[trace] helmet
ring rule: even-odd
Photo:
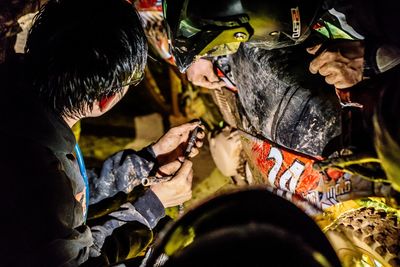
[[[379,97],[379,100],[373,116],[374,136],[374,143],[377,154],[383,169],[385,171],[386,177],[396,191],[400,192],[400,125],[398,117],[400,102],[400,94],[399,90],[400,82],[398,78],[400,74],[400,67],[398,66],[393,70],[381,79],[385,79],[381,83],[383,88]]]
[[[314,221],[292,203],[268,191],[263,187],[248,187],[212,198],[195,208],[190,210],[175,222],[171,222],[160,234],[147,261],[145,266],[172,266],[176,267],[185,266],[321,266],[341,266],[337,256],[328,240]]]
[[[171,51],[175,58],[176,63],[181,72],[184,72],[196,57],[225,55],[236,51],[242,41],[267,49],[273,49],[297,44],[302,42],[309,35],[310,29],[319,10],[321,0],[311,0],[307,1],[295,0],[274,1],[240,0],[217,1],[205,0],[163,0],[163,10],[165,19],[167,23],[167,30],[171,44]]]

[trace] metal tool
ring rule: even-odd
[[[175,176],[175,172],[174,174],[166,176],[159,177],[155,176],[151,176],[147,177],[141,179],[141,184],[144,186],[149,186],[163,182],[165,182],[170,180]],[[198,131],[202,128],[199,126],[194,129],[190,135],[188,142],[188,144],[184,153],[184,158],[188,158],[195,144],[197,137],[197,135]],[[181,216],[184,212],[184,207],[183,203],[178,205],[178,212]]]
[[[143,186],[150,186],[154,184],[157,184],[163,182],[168,181],[172,179],[174,175],[171,175],[167,176],[163,176],[159,177],[155,176],[151,176],[144,178],[141,179],[141,182]]]
[[[188,158],[194,145],[195,145],[196,140],[199,129],[201,129],[200,126],[197,126],[192,132],[189,138],[188,143],[188,144],[184,153],[184,157],[187,158]]]

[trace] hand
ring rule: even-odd
[[[175,176],[171,180],[160,183],[155,184],[150,187],[151,189],[157,196],[165,208],[179,205],[188,200],[192,198],[192,183],[193,175],[192,162],[188,160],[185,160],[182,165],[178,160],[161,167],[159,171],[167,175],[170,175],[176,172]]]
[[[344,42],[335,43],[316,57],[310,64],[309,68],[310,72],[314,74],[318,73],[325,77],[325,81],[329,84],[333,85],[338,89],[343,89],[351,87],[360,82],[363,78],[364,50],[364,46],[362,42],[358,41],[342,41]],[[314,55],[320,48],[322,44],[320,44],[313,47],[307,48],[307,52]]]
[[[215,73],[213,68],[213,64],[211,61],[204,59],[198,59],[188,68],[186,72],[188,80],[195,85],[211,89],[217,89],[226,86],[225,82],[221,81]]]
[[[199,153],[199,149],[203,144],[203,140],[205,136],[204,129],[203,125],[200,126],[200,122],[196,121],[197,122],[187,123],[170,129],[165,135],[160,138],[158,142],[153,145],[153,150],[157,158],[160,163],[173,161],[177,159],[184,160],[184,152],[186,148],[188,139],[190,134],[195,128],[199,126],[204,130],[198,131],[197,135],[197,139],[195,144],[189,155],[189,159],[195,156]]]

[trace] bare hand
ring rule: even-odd
[[[220,88],[226,86],[225,82],[221,81],[215,73],[214,71],[212,62],[208,60],[204,59],[199,59],[193,63],[187,70],[186,74],[189,81],[190,81],[195,85],[211,89],[215,89]]]
[[[151,189],[157,196],[165,208],[179,205],[188,200],[192,198],[192,183],[193,175],[192,162],[188,160],[185,160],[182,165],[179,161],[172,162],[160,168],[160,172],[167,174],[172,174],[177,172],[171,180],[160,183],[155,184],[150,187]]]
[[[364,50],[364,46],[362,42],[358,41],[342,41],[344,42],[336,43],[325,50],[311,62],[309,68],[310,72],[314,74],[318,73],[325,77],[325,81],[329,84],[333,85],[338,89],[342,89],[351,87],[360,82],[363,78]],[[314,54],[321,48],[321,44],[308,48],[307,53]]]
[[[195,122],[187,123],[170,129],[165,135],[161,137],[159,141],[152,146],[153,150],[159,162],[166,161],[162,159],[168,158],[169,162],[177,159],[184,160],[184,152],[186,148],[188,139],[190,134],[194,129],[200,125],[199,121]],[[203,130],[198,132],[196,141],[195,145],[189,155],[189,159],[195,156],[199,153],[199,149],[203,144],[203,140],[205,136],[204,129],[204,126],[200,126]]]

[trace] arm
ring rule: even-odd
[[[91,256],[99,259],[103,257],[110,259],[109,253],[113,254],[112,258],[120,258],[115,256],[116,250],[107,251],[107,242],[115,243],[112,247],[121,240],[121,244],[116,247],[122,247],[126,249],[133,246],[134,250],[128,255],[135,255],[141,251],[149,243],[148,237],[160,218],[164,217],[164,207],[171,207],[182,203],[191,198],[191,186],[193,174],[192,169],[192,165],[190,161],[185,161],[182,163],[178,160],[182,154],[181,149],[178,149],[188,138],[190,132],[199,125],[198,122],[190,124],[186,124],[173,128],[156,143],[150,150],[151,158],[159,157],[159,162],[167,164],[160,167],[156,176],[171,175],[172,179],[155,184],[148,188],[143,188],[140,184],[141,178],[146,177],[150,172],[149,168],[137,175],[132,179],[135,179],[132,185],[136,186],[134,190],[125,185],[130,183],[121,183],[125,186],[112,186],[113,192],[113,196],[104,198],[100,201],[90,206],[88,216],[94,240],[94,245],[91,249]],[[114,174],[119,172],[118,167],[132,158],[133,153],[125,156],[125,158],[123,153],[117,153],[105,166],[112,166],[105,169],[111,169],[115,166],[114,171],[107,171],[111,176],[118,177]],[[131,224],[138,224],[146,226],[146,230],[134,231],[131,239],[117,237],[122,228],[131,228]],[[204,137],[204,131],[197,134],[197,141],[194,148],[189,156],[194,156],[198,153],[198,149],[202,144],[202,140]],[[146,153],[137,153],[143,155],[140,159],[148,158],[149,150]],[[137,244],[130,244],[131,240],[136,240]],[[122,164],[117,165],[113,162],[122,162]],[[128,166],[131,166],[132,162],[128,162]],[[144,236],[137,236],[138,232]],[[121,179],[126,181],[129,179]]]
[[[142,178],[147,177],[154,166],[155,156],[151,147],[148,147],[138,152],[131,150],[127,150],[121,151],[108,158],[103,165],[99,175],[93,171],[89,171],[88,173],[90,188],[90,204],[95,204],[107,198],[114,197],[118,192],[123,192],[127,194],[131,192],[133,188],[140,184]]]
[[[94,244],[91,248],[90,253],[91,258],[105,258],[110,263],[114,263],[120,260],[135,257],[148,246],[152,239],[153,233],[153,229],[156,225],[158,221],[162,216],[154,216],[154,209],[148,208],[153,204],[140,198],[139,201],[146,202],[145,207],[153,214],[151,217],[158,219],[156,220],[149,220],[149,215],[142,211],[139,211],[137,205],[128,202],[122,205],[119,209],[105,216],[87,222],[91,225],[91,228]],[[164,216],[164,207],[160,204],[159,205],[159,210]],[[150,189],[146,192],[153,194]],[[97,261],[98,259],[91,259],[91,261]],[[157,203],[160,203],[158,198]]]
[[[119,207],[119,209],[112,212],[103,217],[99,217],[89,220],[88,224],[93,225],[91,229],[94,241],[94,245],[91,248],[91,257],[96,257],[90,261],[95,261],[107,259],[108,262],[113,263],[133,257],[137,255],[146,248],[152,239],[152,230],[156,225],[160,217],[154,216],[154,205],[158,205],[158,210],[164,212],[164,207],[170,207],[175,206],[191,198],[192,165],[190,161],[186,161],[182,164],[173,163],[162,167],[164,174],[176,173],[171,180],[153,185],[141,197],[133,196],[137,199],[134,203],[127,202]],[[146,198],[146,194],[153,197],[154,203],[150,198]],[[117,207],[120,204],[116,203]]]
[[[99,175],[92,171],[88,173],[90,188],[90,204],[95,204],[102,200],[112,197],[120,192],[129,193],[137,186],[141,183],[141,179],[148,177],[150,172],[154,173],[153,168],[170,163],[178,159],[183,162],[183,155],[190,132],[200,125],[198,121],[192,123],[188,123],[172,128],[153,145],[146,148],[138,152],[131,150],[126,150],[118,152],[106,160]],[[197,135],[197,140],[195,146],[189,156],[193,157],[200,153],[198,148],[202,146],[204,136],[204,132],[200,131]]]

